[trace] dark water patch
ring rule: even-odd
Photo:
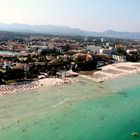
[[[123,97],[127,97],[128,95],[128,93],[124,92],[120,92],[122,91],[116,93],[119,94],[123,96]]]

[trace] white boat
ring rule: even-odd
[[[138,137],[138,132],[133,131],[131,134],[132,136],[137,137]]]
[[[77,77],[79,74],[75,72],[72,71],[72,70],[68,70],[70,71],[67,71],[66,77]]]

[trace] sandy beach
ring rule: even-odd
[[[62,79],[56,78],[44,78],[46,79],[41,79],[34,81],[28,81],[20,82],[8,85],[0,85],[0,95],[13,94],[19,92],[27,91],[28,90],[32,90],[43,87],[47,87],[60,85],[68,83],[76,82],[77,81],[71,78],[66,78]]]
[[[93,73],[92,76],[82,75],[80,75],[81,77],[91,80],[98,82],[101,82],[106,81],[111,79],[120,78],[120,77],[132,74],[140,74],[140,63],[125,62],[123,63],[117,63],[105,66],[102,67],[102,69]]]
[[[140,74],[140,63],[125,62],[123,63],[117,63],[105,66],[103,66],[101,70],[95,72],[94,71],[92,75],[88,76],[89,75],[84,75],[80,74],[79,76],[85,78],[89,80],[92,80],[98,82],[103,82],[112,79],[118,78],[132,74]],[[19,92],[27,91],[28,90],[32,90],[43,87],[48,87],[53,86],[60,85],[68,83],[77,82],[77,80],[72,78],[66,78],[62,79],[58,78],[44,78],[46,79],[41,79],[34,81],[28,81],[20,82],[8,85],[0,85],[0,95],[13,94]]]

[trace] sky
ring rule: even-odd
[[[70,27],[83,29],[89,31],[97,31],[99,32],[107,30],[123,31],[136,32],[140,32],[140,0],[0,0],[0,23],[18,23],[36,25],[51,25],[68,26]]]

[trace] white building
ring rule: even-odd
[[[126,52],[127,54],[131,54],[139,52],[138,51],[138,49],[127,49]]]
[[[112,54],[112,58],[116,60],[116,61],[125,62],[126,60],[126,56],[113,55]]]
[[[117,49],[113,47],[108,47],[110,48],[104,48],[100,49],[99,53],[100,51],[100,54],[105,54],[111,56],[112,54],[116,54],[117,53]]]
[[[87,50],[89,50],[93,52],[94,53],[98,54],[100,51],[101,47],[100,46],[88,45],[87,46]]]
[[[103,43],[104,42],[104,38],[101,38],[101,42]]]
[[[106,44],[106,47],[109,47],[110,45],[110,43],[108,41]]]

